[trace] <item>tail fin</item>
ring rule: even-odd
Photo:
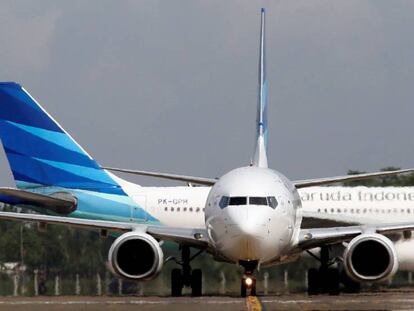
[[[265,11],[262,7],[261,14],[260,43],[259,70],[258,98],[258,103],[257,118],[256,123],[257,128],[256,147],[253,160],[253,165],[260,167],[268,167],[267,154],[268,127],[267,116],[267,107],[266,102],[267,92],[265,68]]]
[[[95,160],[91,158],[88,154],[36,101],[25,89],[18,84],[13,82],[0,83],[0,137],[14,177],[17,187],[27,189],[42,186],[54,186],[68,188],[81,189],[116,194],[125,194],[121,188],[106,171],[102,170]]]

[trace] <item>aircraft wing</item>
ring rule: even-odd
[[[346,226],[361,225],[361,220],[356,218],[354,219],[346,218],[340,219],[339,217],[335,218],[330,214],[323,215],[319,213],[315,213],[303,212],[302,218],[301,229],[320,228],[344,227]]]
[[[351,175],[347,175],[323,178],[310,179],[306,179],[302,180],[292,181],[296,188],[300,188],[333,184],[341,182],[345,182],[368,179],[372,178],[379,177],[391,176],[401,174],[410,173],[414,172],[414,168],[406,169],[389,171],[385,171],[370,173],[366,173]],[[111,171],[127,173],[136,175],[147,176],[166,179],[210,186],[214,185],[218,180],[214,178],[208,178],[175,174],[163,173],[147,171],[126,169],[107,167],[102,168]]]
[[[309,179],[302,180],[292,181],[296,188],[300,188],[325,185],[332,184],[341,182],[345,182],[361,180],[368,179],[376,177],[382,177],[389,176],[414,172],[414,169],[406,169],[389,171],[385,171],[370,173],[365,173],[352,175],[348,175],[332,177],[323,178]]]
[[[123,169],[119,168],[105,167],[101,168],[112,171],[132,174],[136,175],[147,176],[166,179],[171,180],[180,181],[197,184],[210,186],[215,184],[218,179],[200,177],[190,176],[175,174],[163,173],[146,171],[138,170]]]
[[[409,223],[402,223],[386,224],[367,226],[357,226],[339,227],[325,228],[303,229],[301,230],[299,238],[298,246],[301,251],[329,244],[335,244],[348,241],[360,234],[365,233],[377,233],[386,235],[396,233],[401,233],[405,231],[410,231],[414,230],[414,222]]]
[[[115,232],[121,232],[136,231],[145,232],[160,240],[167,240],[191,245],[201,247],[208,247],[208,237],[206,229],[194,229],[178,228],[163,226],[140,224],[132,222],[120,222],[100,220],[83,219],[68,217],[43,215],[39,214],[7,212],[0,212],[0,219],[8,220],[36,222],[44,224],[57,224],[88,229],[103,230]]]
[[[60,192],[50,195],[45,195],[22,190],[13,188],[6,188],[2,187],[4,188],[0,188],[0,202],[13,205],[28,205],[45,208],[46,209],[51,210],[57,213],[66,214],[71,212],[75,210],[77,203],[77,199],[70,194],[64,192]]]

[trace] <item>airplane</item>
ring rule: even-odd
[[[303,210],[303,217],[302,228],[311,228],[317,226],[323,226],[330,227],[339,226],[384,224],[391,222],[401,222],[414,221],[414,187],[400,187],[332,186],[330,187],[312,187],[299,189]],[[327,265],[337,264],[341,272],[340,278],[344,292],[360,292],[361,282],[354,282],[344,273],[343,261],[341,257],[344,251],[344,245],[330,245],[328,250],[325,245],[309,254],[320,262],[319,270],[326,269]],[[414,271],[414,241],[411,231],[406,231],[400,235],[393,234],[389,237],[394,245],[398,271]],[[321,256],[329,252],[331,256]],[[339,256],[339,260],[336,260],[335,256]]]
[[[413,169],[291,181],[278,171],[269,168],[267,155],[268,127],[266,97],[265,53],[265,10],[261,10],[258,96],[256,130],[256,145],[252,161],[249,165],[232,170],[219,178],[209,178],[123,169],[112,170],[182,181],[203,186],[197,187],[182,186],[174,187],[142,187],[120,178],[98,164],[21,85],[13,82],[0,82],[0,136],[17,188],[0,188],[0,201],[14,206],[23,206],[39,213],[0,212],[0,219],[36,222],[43,228],[50,224],[59,224],[99,231],[102,236],[115,235],[115,239],[108,252],[108,262],[111,269],[117,276],[131,280],[149,280],[157,276],[166,261],[171,260],[163,255],[168,241],[180,246],[181,259],[176,261],[183,267],[173,269],[171,275],[171,295],[180,297],[184,286],[191,287],[192,296],[202,296],[202,270],[191,268],[191,261],[202,252],[207,252],[216,260],[240,265],[244,270],[240,284],[241,296],[256,295],[256,281],[254,274],[259,268],[297,260],[308,250],[340,243],[348,243],[342,256],[346,272],[353,280],[374,282],[383,280],[393,275],[397,267],[395,249],[388,235],[414,230],[414,222],[404,222],[324,228],[302,228],[302,205],[298,189],[341,182],[413,172]],[[317,292],[320,287],[330,288],[330,293],[336,293],[338,285],[338,270],[329,266],[326,270],[313,270],[308,276],[310,293]]]

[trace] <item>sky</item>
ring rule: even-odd
[[[0,2],[0,80],[20,82],[62,126],[102,165],[217,178],[233,168],[249,164],[254,146],[257,93],[257,78],[260,8],[266,8],[266,44],[269,122],[269,165],[293,180],[346,174],[349,169],[375,171],[387,166],[414,167],[414,35],[414,1],[406,0],[270,0],[208,0],[162,0],[78,1],[38,0],[26,1],[4,0]],[[5,154],[0,152],[0,184],[6,186],[13,185]],[[174,185],[170,182],[127,175],[120,176],[144,185]]]

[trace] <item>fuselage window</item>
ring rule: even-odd
[[[231,197],[229,201],[229,204],[227,205],[247,205],[247,197]]]
[[[249,197],[249,204],[252,205],[268,205],[267,198],[265,197]]]
[[[219,203],[219,207],[222,209],[223,209],[229,205],[229,202],[230,198],[226,196],[224,196],[220,199]]]
[[[271,197],[267,197],[268,203],[269,206],[274,209],[278,206],[278,203],[275,197],[273,196],[269,196]]]

